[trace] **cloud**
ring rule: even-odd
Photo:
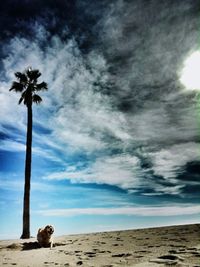
[[[176,178],[178,172],[179,172],[180,168],[184,166],[188,162],[197,160],[199,157],[199,153],[200,145],[197,143],[192,142],[188,142],[188,143],[179,144],[171,146],[165,149],[164,148],[159,151],[153,152],[152,151],[149,155],[153,164],[153,169],[155,174],[160,175],[167,179],[174,178]]]
[[[73,183],[89,183],[106,184],[118,186],[125,189],[136,186],[140,184],[138,177],[139,170],[138,165],[139,162],[137,157],[130,156],[126,155],[121,155],[115,156],[117,155],[113,156],[95,159],[97,160],[94,163],[89,165],[89,167],[80,169],[78,167],[73,169],[66,169],[65,171],[52,173],[46,175],[42,178],[49,180],[64,180],[69,179]]]
[[[184,144],[176,145],[159,151],[147,153],[144,150],[141,155],[139,150],[136,154],[138,156],[131,155],[127,153],[109,156],[99,157],[93,162],[89,162],[86,166],[73,163],[73,166],[69,166],[64,171],[52,172],[43,176],[43,179],[59,181],[64,180],[69,180],[73,183],[87,183],[106,184],[119,187],[131,194],[138,193],[148,196],[155,196],[168,195],[181,196],[186,182],[176,178],[180,171],[190,159],[193,160],[197,159],[199,155],[199,150],[197,144]],[[151,164],[147,165],[144,169],[141,165],[146,157]],[[186,153],[182,153],[183,149]]]
[[[198,16],[198,5],[190,2],[168,3],[163,6],[162,2],[157,1],[145,3],[138,0],[133,2],[118,0],[110,6],[101,21],[102,33],[102,43],[110,61],[114,63],[117,71],[125,75],[116,75],[117,83],[123,85],[119,87],[124,89],[122,94],[127,92],[130,97],[130,86],[135,84],[133,94],[137,89],[138,97],[142,97],[142,93],[137,85],[145,85],[149,86],[162,83],[172,78],[176,77],[176,71],[186,52],[198,49],[198,28],[197,24]],[[190,20],[191,24],[189,26],[186,20]],[[187,31],[187,37],[184,35]],[[183,21],[181,17],[185,18]],[[162,93],[158,91],[157,93]]]
[[[189,52],[197,48],[196,36],[197,28],[196,4],[185,3],[177,4],[166,4],[165,8],[157,1],[160,12],[154,13],[157,8],[154,3],[145,3],[138,1],[131,3],[119,0],[114,5],[110,4],[99,18],[98,23],[91,27],[91,31],[98,30],[94,42],[97,46],[90,45],[86,52],[80,48],[80,41],[71,34],[60,36],[56,34],[52,35],[44,26],[38,23],[28,23],[34,35],[34,40],[17,35],[4,45],[4,52],[5,56],[3,60],[4,70],[2,74],[0,98],[2,105],[0,120],[0,128],[10,139],[2,141],[2,149],[9,151],[23,151],[26,126],[26,112],[25,107],[17,105],[19,95],[8,92],[15,71],[22,71],[27,66],[31,65],[42,72],[42,79],[48,83],[49,90],[42,94],[43,100],[42,106],[34,106],[34,127],[33,132],[34,142],[33,151],[36,155],[58,163],[57,170],[43,176],[47,180],[61,180],[68,179],[72,182],[106,184],[117,186],[130,192],[141,192],[145,195],[160,195],[164,194],[181,195],[184,184],[181,179],[177,180],[176,176],[184,165],[198,158],[198,148],[197,101],[194,94],[184,92],[178,80],[178,73],[184,59]],[[8,131],[10,126],[15,127],[15,131]],[[62,29],[70,31],[65,24]],[[180,20],[181,15],[185,15],[185,20]],[[82,167],[79,166],[80,160],[82,154]],[[74,169],[69,169],[70,165],[74,165]],[[187,23],[192,17],[191,23]],[[42,130],[38,131],[38,125]]]
[[[32,154],[33,152],[34,156],[41,157],[46,160],[51,160],[49,161],[56,162],[62,164],[63,164],[64,161],[56,155],[56,153],[51,149],[50,149],[46,146],[44,150],[41,146],[33,146],[32,149]],[[25,144],[14,140],[6,139],[0,141],[0,149],[5,152],[10,152],[15,153],[24,152],[25,154],[26,148]],[[44,145],[44,143],[43,143],[40,145]],[[39,142],[41,143],[41,141]]]
[[[4,140],[0,142],[1,148],[1,150],[5,151],[14,152],[24,152],[26,147],[25,146],[24,144],[11,140]]]
[[[18,128],[21,131],[25,130],[24,123],[25,116],[24,115],[22,107],[16,108],[15,109],[15,105],[12,104],[14,103],[18,103],[18,96],[9,92],[9,89],[11,85],[11,82],[9,83],[2,81],[0,81],[0,99],[1,103],[0,120],[0,130],[4,132],[6,131],[6,126],[10,125],[10,126]]]
[[[168,206],[156,207],[152,206],[148,207],[133,207],[111,208],[84,208],[78,209],[80,208],[70,209],[51,209],[34,211],[34,212],[43,216],[47,216],[66,217],[70,216],[91,215],[93,216],[98,215],[102,215],[106,216],[117,215],[131,216],[135,215],[146,216],[175,216],[190,215],[199,214],[200,210],[200,206],[198,205],[191,206],[185,205],[181,205],[179,206]]]
[[[125,119],[122,114],[112,109],[109,98],[99,92],[99,86],[105,86],[108,82],[107,67],[106,62],[103,56],[92,51],[87,57],[83,57],[74,38],[64,42],[57,36],[52,37],[48,47],[43,51],[40,46],[46,37],[44,28],[38,26],[39,35],[34,43],[24,38],[14,37],[5,48],[9,55],[3,60],[5,71],[4,75],[7,82],[2,83],[3,92],[2,101],[6,106],[3,110],[2,118],[8,123],[14,126],[13,115],[15,111],[15,120],[20,121],[24,128],[26,123],[25,110],[18,106],[10,105],[10,111],[8,108],[10,101],[17,101],[18,96],[7,92],[13,78],[13,73],[18,70],[22,71],[25,67],[30,65],[34,68],[38,68],[43,73],[43,79],[48,82],[49,90],[44,96],[44,101],[41,107],[34,107],[34,119],[52,130],[52,138],[56,138],[62,144],[66,143],[74,149],[84,149],[89,151],[99,148],[100,149],[105,147],[104,136],[108,132],[117,138],[126,139],[130,138],[124,129]],[[21,125],[16,124],[17,129],[21,127]],[[51,117],[48,116],[49,112],[51,112]]]

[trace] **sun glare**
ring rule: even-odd
[[[181,73],[180,79],[181,83],[185,86],[186,89],[193,90],[200,90],[200,51],[197,51],[193,53],[185,60],[183,69]]]

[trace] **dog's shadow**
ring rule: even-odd
[[[37,249],[41,248],[41,247],[37,241],[33,242],[26,242],[22,244],[22,250],[28,250]]]
[[[22,250],[29,250],[42,248],[37,241],[33,242],[26,242],[22,244]],[[66,245],[66,243],[58,242],[59,243],[55,243],[54,242],[53,247],[62,246]],[[46,248],[51,246],[49,245],[47,246],[46,247]]]

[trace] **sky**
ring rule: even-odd
[[[199,223],[200,215],[199,193],[200,188],[200,81],[198,71],[200,67],[200,1],[186,0],[151,0],[94,0],[8,0],[0,3],[0,75],[0,217],[0,239],[15,238],[21,236],[22,226],[22,216],[27,106],[17,104],[21,95],[9,91],[16,71],[22,72],[28,67],[39,69],[43,76],[38,80],[48,82],[48,91],[41,92],[42,103],[33,107],[33,150],[31,190],[31,233],[34,237],[38,228],[50,224],[54,225],[56,235],[141,228],[190,223]]]

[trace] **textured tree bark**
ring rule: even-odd
[[[22,233],[21,238],[22,239],[30,238],[30,192],[31,174],[31,170],[32,150],[32,103],[27,105],[27,132],[26,147],[26,151],[25,170],[25,176],[24,193],[23,212],[23,229]]]

